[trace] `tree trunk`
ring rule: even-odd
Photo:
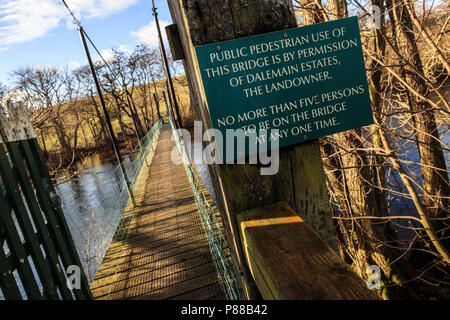
[[[47,158],[48,156],[48,152],[45,139],[44,137],[43,128],[42,126],[39,131],[40,133],[40,135],[42,142],[44,154],[44,157]]]
[[[106,125],[104,121],[100,112],[99,106],[91,90],[90,95],[90,97],[92,101],[94,108],[100,124],[100,128],[103,136],[103,141],[107,141],[108,139],[108,135],[106,131]]]
[[[52,121],[54,126],[61,149],[62,153],[66,155],[70,155],[72,152],[70,145],[70,144],[67,140],[67,138],[64,127],[58,119],[55,119]]]
[[[387,216],[386,205],[386,196],[383,190],[384,186],[384,171],[381,166],[384,159],[375,157],[376,170],[369,169],[370,161],[367,153],[364,149],[363,140],[360,128],[333,135],[330,139],[334,146],[329,145],[325,142],[322,152],[326,159],[325,163],[335,199],[340,210],[341,216],[348,218],[366,216],[382,217]],[[343,247],[354,263],[357,271],[362,277],[367,277],[366,271],[369,266],[374,264],[379,266],[384,274],[385,278],[398,283],[398,276],[393,274],[392,266],[390,264],[389,251],[383,244],[388,241],[388,225],[367,219],[357,220],[337,220],[344,242]],[[332,9],[332,13],[335,19],[347,17],[347,9],[345,1],[339,0],[333,0],[328,2]],[[369,87],[375,86],[379,89],[381,72],[372,75]],[[382,102],[376,94],[371,96],[373,109],[377,110]],[[371,129],[375,144],[381,144],[376,134],[378,129],[373,126]]]
[[[450,186],[447,173],[447,169],[433,110],[429,103],[412,94],[407,92],[410,108],[413,114],[414,129],[415,133],[422,166],[421,170],[422,172],[424,195],[424,202],[427,208],[428,216],[435,218],[447,218],[449,214],[450,200]],[[417,72],[423,75],[423,67],[413,30],[411,18],[403,0],[393,0],[394,13],[398,47],[404,58],[405,65],[403,71],[405,79],[410,86],[423,96],[427,95],[427,85]],[[448,226],[440,221],[435,221],[434,226],[435,230],[449,229]],[[446,230],[438,233],[438,237],[450,237],[450,231]],[[447,250],[450,250],[450,238],[444,241]],[[417,71],[412,70],[410,65],[414,66]]]
[[[369,87],[373,110],[374,112],[374,117],[379,117],[382,107],[382,100],[380,94],[382,91],[381,79],[382,75],[381,65],[375,60],[370,61],[370,67],[372,70],[369,80]],[[387,208],[386,202],[385,179],[384,158],[375,154],[374,159],[375,168],[373,169],[374,183],[376,183],[377,188],[375,191],[376,200],[380,212],[386,212]],[[372,5],[379,7],[381,11],[380,22],[381,24],[380,29],[377,28],[373,30],[374,35],[372,45],[375,52],[379,57],[384,57],[385,53],[385,41],[383,36],[384,30],[384,7],[383,0],[372,0]],[[373,125],[371,130],[372,134],[372,141],[375,148],[382,148],[382,143],[379,130],[382,130],[376,126],[378,125]]]

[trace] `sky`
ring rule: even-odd
[[[86,59],[78,33],[67,10],[60,0],[0,0],[0,81],[3,85],[13,86],[11,72],[21,66],[33,66],[52,65],[58,67],[67,67],[72,69],[88,63]],[[81,22],[85,30],[107,60],[112,48],[118,49],[126,52],[131,50],[137,45],[143,43],[152,46],[157,46],[157,32],[152,13],[151,0],[65,0]],[[159,19],[162,27],[170,23],[171,19],[166,0],[155,0]],[[94,50],[90,48],[91,52],[95,60]]]

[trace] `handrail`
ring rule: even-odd
[[[220,282],[228,299],[233,300],[241,300],[245,298],[241,285],[244,276],[230,247],[224,235],[221,227],[217,219],[217,214],[209,203],[203,190],[202,185],[188,156],[183,141],[173,123],[171,118],[169,118],[176,144],[187,173],[201,217],[202,224],[208,236],[209,247],[220,278]]]

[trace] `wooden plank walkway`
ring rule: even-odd
[[[171,153],[176,144],[171,139],[170,124],[162,127],[157,147],[150,166],[144,165],[134,188],[137,205],[135,209],[129,204],[125,210],[119,229],[110,245],[91,287],[93,295],[96,299],[190,299],[195,300],[226,299],[218,279],[218,275],[209,250],[206,235],[202,227],[199,214],[183,164],[175,165],[171,160]]]

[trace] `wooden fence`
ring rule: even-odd
[[[27,299],[90,299],[91,295],[88,283],[84,273],[72,238],[60,205],[60,200],[56,193],[26,110],[25,105],[8,103],[7,109],[0,105],[0,289],[4,298],[16,300]]]

